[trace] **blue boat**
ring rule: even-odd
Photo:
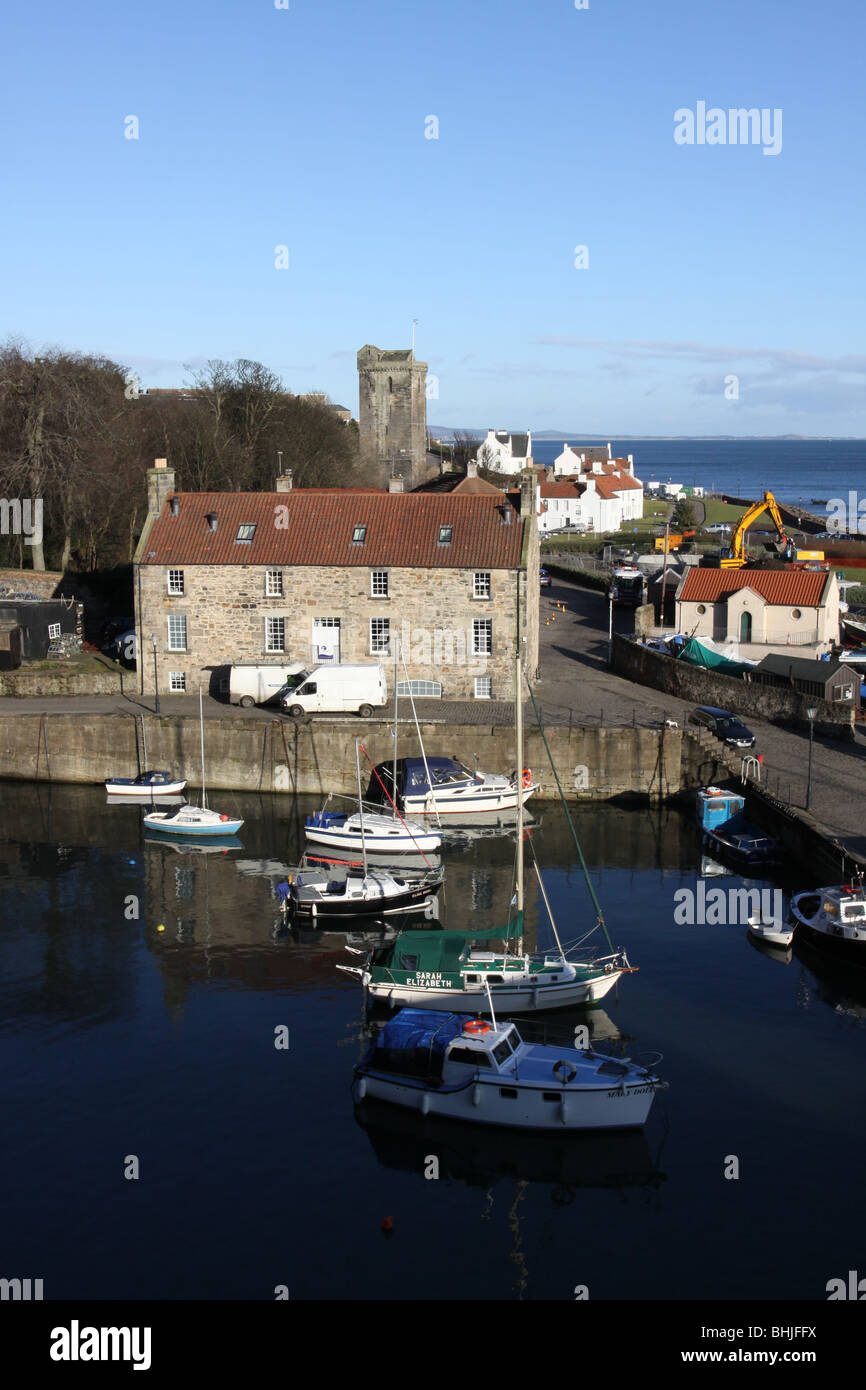
[[[782,858],[781,846],[778,841],[747,821],[744,814],[745,798],[739,793],[711,786],[699,790],[697,794],[697,815],[704,842],[710,845],[723,856],[741,866],[748,867],[778,864]]]

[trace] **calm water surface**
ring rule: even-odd
[[[696,884],[702,857],[691,813],[605,807],[576,810],[578,832],[613,935],[640,968],[595,1011],[547,1015],[557,1028],[587,1021],[599,1049],[659,1049],[670,1090],[657,1098],[644,1133],[554,1141],[427,1122],[385,1106],[354,1113],[349,1082],[363,1043],[361,991],[333,967],[348,958],[342,933],[280,933],[273,887],[299,855],[303,817],[313,803],[224,793],[219,808],[243,814],[242,846],[223,853],[143,843],[139,808],[109,808],[97,790],[0,785],[3,1277],[43,1278],[46,1298],[272,1298],[275,1285],[287,1284],[292,1298],[570,1298],[579,1283],[595,1298],[825,1298],[826,1281],[862,1264],[866,990],[814,958],[772,959],[750,944],[742,927],[676,924],[673,893]],[[507,919],[515,846],[509,837],[479,839],[447,861],[443,923],[488,926]],[[572,941],[593,923],[562,809],[542,805],[533,839],[562,937]],[[530,938],[552,941],[533,889],[527,903]],[[278,1026],[290,1029],[289,1051],[273,1047]],[[739,1180],[723,1177],[728,1155],[739,1158]],[[122,1176],[130,1155],[141,1165],[137,1182]],[[429,1155],[439,1158],[439,1180],[424,1178]]]

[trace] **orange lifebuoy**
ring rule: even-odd
[[[527,788],[531,786],[532,782],[532,774],[530,769],[524,767],[522,775],[522,784],[523,788]]]
[[[479,1034],[490,1030],[490,1024],[484,1020],[478,1019],[474,1019],[467,1022],[464,1028],[464,1033]]]
[[[226,814],[221,814],[220,818],[221,822],[226,822],[229,820],[229,816]]]

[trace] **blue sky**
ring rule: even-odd
[[[5,198],[0,228],[0,335],[108,354],[137,373],[145,386],[182,385],[187,364],[243,356],[264,361],[295,391],[321,388],[357,412],[356,351],[363,343],[405,347],[417,317],[416,351],[436,377],[427,413],[431,423],[625,434],[866,434],[864,319],[864,11],[854,0],[718,0],[592,0],[580,11],[571,0],[288,0],[220,0],[72,6],[51,1],[7,17],[0,66]],[[676,144],[674,112],[706,107],[781,110],[781,150],[765,155],[761,144]],[[128,116],[139,118],[138,140],[124,138]],[[574,268],[576,246],[588,247],[587,268]],[[279,246],[288,247],[288,269],[274,266]]]

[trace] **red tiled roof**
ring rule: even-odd
[[[549,483],[543,483],[540,487],[539,492],[542,498],[580,498],[585,490],[585,484],[573,478]]]
[[[155,565],[324,565],[328,566],[517,569],[520,564],[524,525],[504,495],[394,494],[375,489],[294,489],[286,493],[176,493],[180,508],[178,517],[172,517],[168,500],[151,527],[141,563]],[[247,522],[257,527],[250,543],[237,542],[238,527]],[[453,526],[452,543],[439,544],[439,527]],[[353,529],[360,524],[367,527],[364,544],[352,543]],[[209,530],[206,514],[217,514],[217,531]],[[511,525],[503,522],[503,509],[511,515]]]
[[[815,571],[694,568],[689,570],[679,597],[681,601],[714,603],[744,588],[751,588],[767,602],[774,605],[808,607],[816,607],[820,605],[829,576],[827,572]]]

